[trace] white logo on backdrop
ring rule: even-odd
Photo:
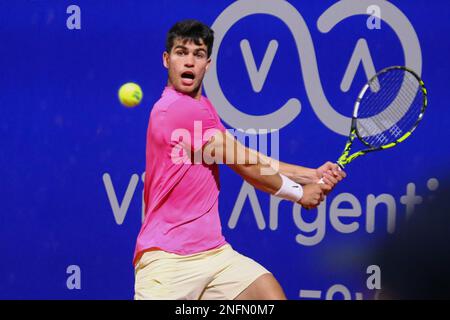
[[[301,102],[296,98],[291,98],[282,106],[272,113],[258,116],[245,113],[231,103],[224,94],[221,88],[217,71],[217,60],[221,44],[226,34],[234,24],[246,17],[256,14],[264,14],[274,16],[283,21],[291,32],[296,44],[306,91],[310,102],[316,114],[323,124],[334,132],[343,135],[347,135],[351,120],[334,109],[325,95],[320,78],[314,45],[308,28],[301,14],[288,2],[284,0],[241,0],[233,3],[222,12],[215,21],[212,27],[215,32],[215,46],[213,50],[210,69],[205,78],[204,84],[206,93],[213,103],[222,119],[234,128],[247,129],[266,129],[268,123],[272,129],[280,129],[292,122],[301,112]],[[404,64],[421,75],[422,69],[422,58],[420,45],[416,32],[407,17],[392,3],[382,0],[343,0],[336,3],[326,10],[318,19],[317,26],[320,32],[327,33],[339,23],[350,17],[358,15],[370,15],[373,8],[377,8],[376,16],[389,25],[396,34],[402,46],[404,54]],[[240,45],[253,90],[258,93],[263,89],[264,83],[276,55],[278,40],[271,40],[268,46],[259,70],[255,62],[248,39],[242,39]],[[341,89],[344,93],[349,89],[359,65],[361,63],[368,78],[375,75],[375,68],[366,39],[359,39],[342,80]],[[373,29],[378,29],[380,21],[375,21]]]

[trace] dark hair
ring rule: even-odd
[[[197,45],[201,45],[201,39],[207,48],[207,52],[208,58],[210,57],[212,50],[214,38],[214,31],[206,25],[201,22],[197,20],[190,19],[177,22],[176,24],[172,26],[167,35],[166,40],[166,50],[169,54],[174,44],[175,39],[180,38],[185,41],[193,41]]]

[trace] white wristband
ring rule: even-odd
[[[302,198],[303,194],[303,189],[301,185],[296,183],[287,177],[281,174],[279,174],[282,179],[282,185],[281,187],[274,195],[278,197],[282,198],[295,202],[297,202]]]

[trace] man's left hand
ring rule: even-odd
[[[323,179],[323,182],[328,185],[333,189],[336,185],[346,177],[346,173],[335,163],[329,161],[324,164],[318,168],[316,170],[317,179],[317,183],[319,183],[320,179]]]

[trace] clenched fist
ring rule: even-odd
[[[313,183],[303,186],[303,194],[302,198],[297,202],[306,209],[311,209],[315,208],[324,200],[325,194],[331,191],[331,186],[324,184]]]

